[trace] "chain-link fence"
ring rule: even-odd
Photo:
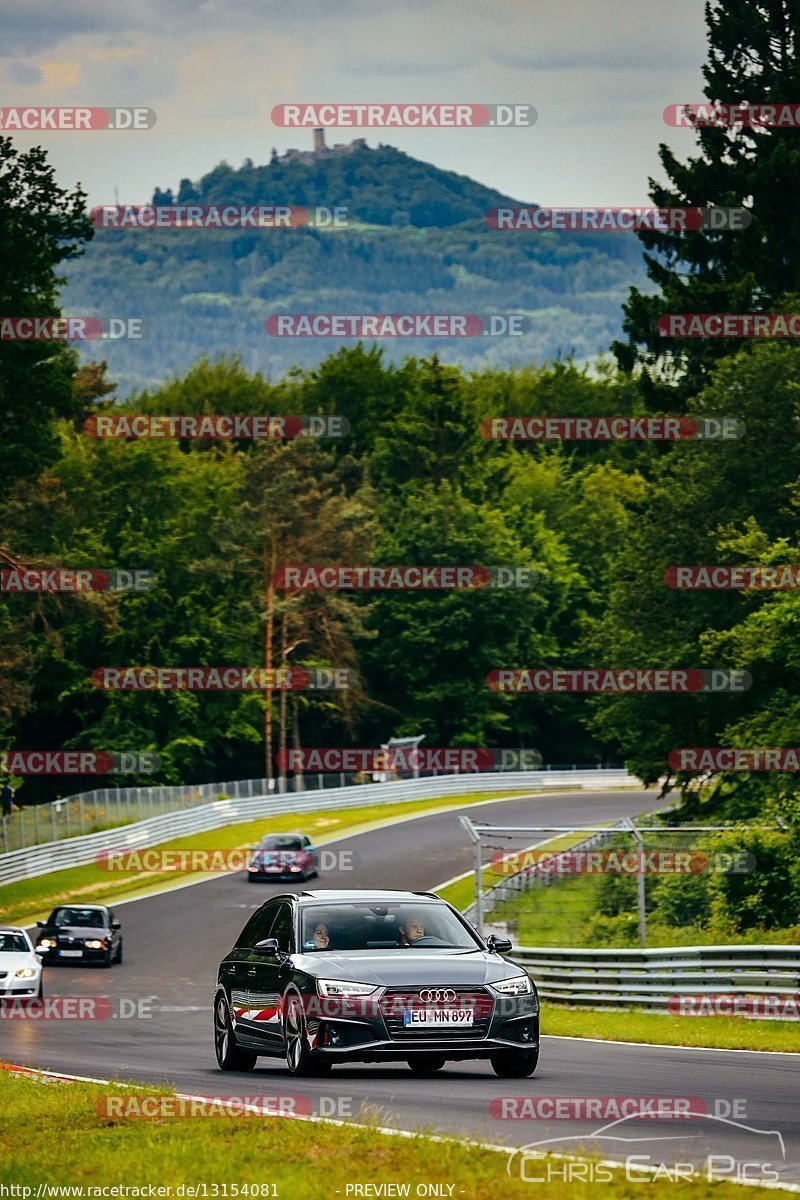
[[[768,867],[751,852],[754,831],[780,841],[787,834],[771,826],[699,826],[657,824],[652,816],[640,822],[627,820],[608,826],[547,828],[476,825],[464,816],[460,820],[474,843],[476,876],[479,868],[482,885],[466,915],[484,931],[510,937],[516,946],[626,947],[701,943],[713,917],[726,900],[751,887],[745,880]]]

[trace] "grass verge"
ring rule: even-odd
[[[800,1025],[796,1022],[719,1016],[696,1018],[633,1009],[617,1010],[571,1007],[544,1002],[542,1008],[542,1034],[694,1047],[800,1052]],[[537,908],[531,912],[531,894],[524,893],[492,909],[492,921],[516,919],[515,941],[521,945],[574,945],[576,916],[587,921],[592,912],[600,876],[582,876],[574,879],[563,879],[550,891],[543,894],[554,903],[548,905],[541,903],[543,892],[536,892]],[[474,872],[436,891],[462,912],[473,902],[475,894],[475,876]],[[551,854],[564,849],[577,840],[574,836],[564,835],[542,844]],[[483,874],[484,892],[498,881],[497,871],[485,867]],[[697,931],[685,930],[683,940],[670,944],[697,944],[687,936]]]
[[[497,793],[485,793],[423,799],[393,804],[380,804],[349,809],[296,813],[290,812],[245,823],[236,824],[163,843],[158,848],[164,850],[235,850],[251,846],[267,833],[297,827],[312,836],[319,845],[335,837],[404,817],[456,808],[497,798]],[[0,921],[9,924],[27,923],[45,916],[55,905],[69,901],[108,903],[130,895],[203,877],[201,873],[114,873],[94,863],[34,877],[0,887]],[[508,792],[508,798],[527,793]]]
[[[621,1010],[579,1009],[544,1002],[542,1008],[542,1034],[709,1048],[783,1051],[800,1053],[800,1023],[791,1021],[759,1020],[740,1017],[713,1016],[700,1018],[675,1016],[632,1009]]]
[[[531,1200],[531,1183],[506,1173],[507,1155],[462,1143],[388,1136],[368,1126],[314,1124],[272,1117],[152,1118],[109,1117],[99,1111],[105,1096],[143,1097],[170,1093],[146,1088],[125,1089],[70,1083],[46,1085],[32,1078],[0,1070],[0,1184],[29,1187],[34,1197],[39,1183],[88,1189],[84,1190],[113,1186],[175,1188],[186,1184],[186,1195],[206,1196],[276,1196],[304,1200],[332,1200],[355,1194],[353,1184],[391,1184],[403,1186],[360,1194],[416,1195],[418,1185],[444,1185],[438,1194],[476,1200],[499,1194],[514,1200]],[[741,1193],[734,1185],[659,1181],[648,1184],[647,1195],[679,1196],[680,1200],[741,1200]],[[561,1181],[536,1185],[536,1195],[549,1200],[590,1200],[593,1183]],[[614,1172],[614,1198],[641,1198],[641,1184],[626,1180],[623,1172]],[[36,1130],[36,1150],[31,1150],[31,1131]]]

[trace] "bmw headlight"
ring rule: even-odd
[[[339,996],[369,996],[378,990],[376,986],[346,981],[337,981],[317,980],[319,994],[326,997]]]
[[[37,950],[48,950],[56,947],[56,943],[55,939],[47,938],[43,938],[37,945]]]
[[[34,978],[37,972],[34,968],[28,967],[22,967],[15,972],[15,978],[27,979]]]
[[[98,940],[90,940],[86,942],[87,948],[95,950],[100,949],[104,949],[106,945],[106,942],[102,940]]]
[[[489,985],[494,991],[502,995],[517,995],[528,994],[534,991],[533,983],[527,974],[522,974]]]

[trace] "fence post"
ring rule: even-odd
[[[483,926],[484,912],[482,878],[482,847],[480,837],[475,840],[474,847],[474,862],[476,894],[476,927],[478,932],[481,937],[483,936]]]
[[[81,794],[78,799],[79,801],[79,832],[83,831],[85,820],[84,798]]]
[[[639,865],[637,871],[637,904],[639,940],[641,948],[646,948],[647,941],[646,932],[646,900],[644,866],[643,859],[644,839],[631,818],[630,827],[636,842]]]

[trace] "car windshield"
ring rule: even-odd
[[[104,914],[96,909],[65,907],[55,911],[52,922],[56,927],[74,926],[96,928],[105,928],[106,920]]]
[[[301,945],[304,952],[401,949],[410,952],[416,949],[448,949],[475,950],[480,947],[476,940],[447,907],[433,903],[359,902],[303,906],[301,913]]]
[[[302,842],[299,837],[285,836],[279,836],[265,837],[261,842],[259,848],[263,850],[276,851],[298,851],[302,849]]]
[[[21,933],[5,932],[0,932],[0,953],[20,953],[30,952],[30,948],[27,943],[25,936]]]

